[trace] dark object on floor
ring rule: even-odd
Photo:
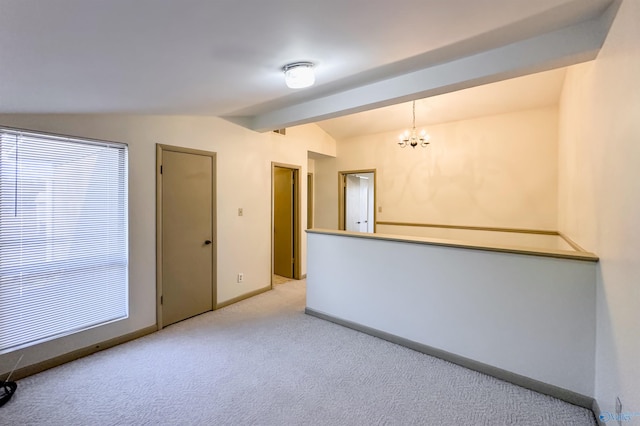
[[[16,382],[10,381],[0,381],[0,407],[6,404],[11,398],[15,392],[17,388]]]

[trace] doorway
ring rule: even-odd
[[[293,279],[299,279],[300,275],[300,205],[299,182],[300,166],[272,163],[272,275]]]
[[[348,231],[357,232],[374,233],[376,226],[376,170],[362,170],[360,171],[351,171],[339,172],[339,229]]]
[[[162,145],[157,145],[157,307],[158,329],[211,310],[216,306],[216,197],[215,193],[216,165],[216,153]]]

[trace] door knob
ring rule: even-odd
[[[209,245],[213,243],[212,242],[211,240],[205,240],[204,243],[205,245]]]

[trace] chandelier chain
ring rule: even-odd
[[[415,99],[413,102],[413,129],[415,130],[415,103]]]

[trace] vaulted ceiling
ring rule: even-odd
[[[0,113],[106,113],[218,115],[257,131],[261,131],[333,118],[551,69],[594,58],[604,39],[614,13],[612,0],[321,0],[108,0],[0,0]],[[316,63],[317,84],[310,89],[290,90],[284,84],[281,66],[301,59]]]
[[[563,86],[566,68],[558,68],[552,70],[487,84],[431,97],[416,100],[416,126],[420,128],[431,125],[517,111],[554,106],[558,104]],[[393,131],[401,132],[412,127],[412,108],[411,101],[317,122],[319,126],[337,140],[363,135]]]

